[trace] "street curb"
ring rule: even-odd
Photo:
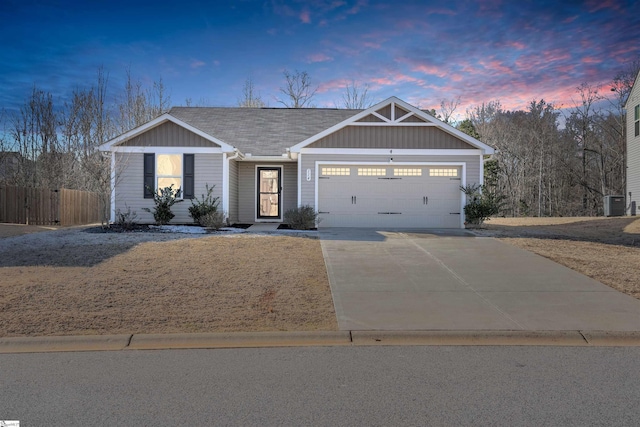
[[[105,351],[122,350],[127,347],[132,335],[130,334],[124,334],[122,335],[103,335],[69,336],[31,337],[16,337],[0,338],[0,353],[29,353],[52,352],[79,351]]]
[[[515,330],[511,331],[352,331],[353,345],[439,345],[468,346],[586,346],[590,345],[579,331],[524,331]]]
[[[325,331],[295,332],[257,332],[217,333],[169,334],[135,334],[126,350],[173,349],[220,348],[276,347],[309,346],[338,346],[351,344],[349,331]]]
[[[33,337],[16,337],[0,338],[0,354],[23,353],[141,350],[192,349],[332,346],[563,346],[596,347],[617,346],[621,347],[640,346],[640,331],[523,331],[519,330],[497,331],[432,331],[323,331],[204,333],[166,334],[139,334]]]
[[[609,331],[583,331],[582,333],[590,345],[597,346],[640,346],[640,331],[619,331],[615,332]]]

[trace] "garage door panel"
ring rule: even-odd
[[[318,183],[318,206],[321,227],[337,227],[341,226],[354,227],[417,228],[460,228],[460,207],[461,195],[459,187],[461,182],[459,178],[448,176],[429,176],[428,167],[411,166],[410,171],[414,176],[394,176],[394,166],[341,166],[350,169],[350,176],[334,176],[320,179]],[[386,175],[382,176],[364,176],[356,174],[360,167],[364,173],[373,173],[380,174],[382,167]]]

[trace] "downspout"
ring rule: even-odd
[[[228,224],[229,220],[229,209],[230,191],[229,162],[238,158],[244,159],[244,155],[236,148],[234,148],[233,154],[229,156],[225,155],[223,166],[224,170],[223,179],[224,182],[223,187],[223,206],[226,210],[225,214],[226,216],[225,220]]]

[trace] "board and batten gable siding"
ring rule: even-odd
[[[445,132],[433,126],[347,126],[309,145],[308,148],[350,148],[373,149],[381,148],[390,149],[476,149],[474,147],[456,137]]]
[[[141,208],[150,208],[153,212],[154,204],[153,199],[145,199],[143,182],[144,178],[144,153],[116,153],[116,171],[115,204],[116,213],[119,211],[126,212],[128,208],[136,212],[139,223],[150,224],[155,222],[152,213],[145,212]],[[222,184],[223,154],[205,153],[196,153],[194,157],[194,194],[199,200],[206,191],[206,184],[210,187],[214,185],[213,196],[222,198]],[[190,224],[194,221],[189,215],[188,209],[191,205],[191,200],[186,200],[176,204],[172,208],[175,217],[171,220],[170,224]]]
[[[120,144],[121,146],[168,147],[218,147],[220,146],[178,125],[172,122],[166,122]]]
[[[256,220],[256,208],[257,204],[256,185],[257,178],[256,173],[256,166],[282,166],[282,194],[283,198],[282,203],[282,214],[288,210],[297,206],[297,163],[293,162],[279,163],[238,162],[238,222],[243,223],[254,223]]]
[[[625,195],[627,206],[632,206],[632,202],[635,202],[636,210],[636,215],[640,213],[640,136],[635,136],[635,107],[640,104],[640,82],[636,82],[626,104],[627,110],[627,194]],[[629,209],[628,214],[633,214],[632,209]],[[628,196],[631,192],[631,197]]]
[[[315,208],[316,162],[350,162],[363,164],[369,162],[374,163],[379,162],[384,163],[389,165],[389,155],[326,154],[305,154],[304,151],[300,154],[302,180],[301,181],[301,205],[309,205]],[[476,155],[452,156],[424,155],[399,155],[393,154],[393,164],[400,164],[405,162],[416,163],[466,163],[466,184],[481,183],[480,176],[482,157],[480,154]],[[306,173],[307,169],[311,169],[311,181],[306,181]]]

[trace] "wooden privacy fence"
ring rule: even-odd
[[[65,226],[78,225],[101,222],[104,207],[97,193],[75,190],[63,189],[55,190],[27,187],[0,186],[0,222],[4,222],[37,225],[58,225]]]

